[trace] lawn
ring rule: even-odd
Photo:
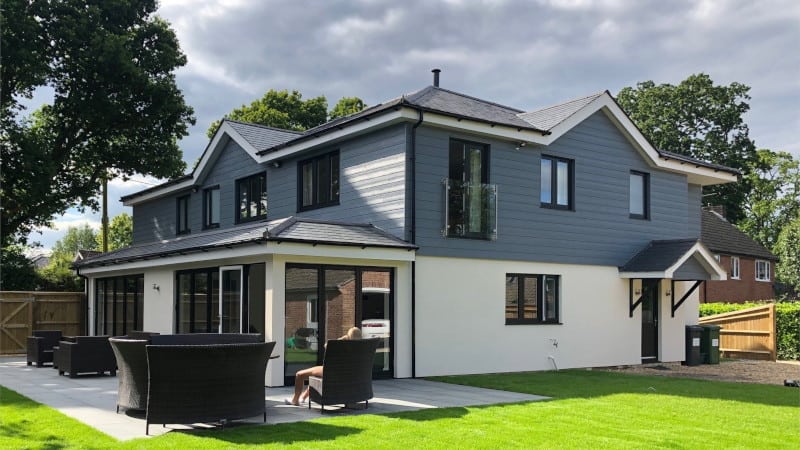
[[[222,431],[171,433],[153,439],[141,439],[120,443],[47,407],[40,405],[6,389],[0,390],[0,448],[243,448],[251,446],[291,448],[554,448],[800,448],[800,389],[772,386],[715,382],[576,370],[570,371],[437,378],[442,381],[551,396],[553,401],[461,408],[436,409],[377,416],[367,415],[320,419],[295,424],[232,427]]]

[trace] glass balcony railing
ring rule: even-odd
[[[483,184],[447,179],[443,180],[445,206],[443,235],[447,237],[495,240],[497,236],[497,186],[492,184]]]

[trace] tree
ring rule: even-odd
[[[315,127],[335,118],[342,117],[360,111],[366,107],[363,101],[357,97],[344,97],[340,99],[328,115],[326,97],[321,96],[306,100],[302,100],[302,94],[295,90],[290,93],[286,90],[279,91],[269,90],[262,98],[254,101],[249,105],[243,105],[226,114],[224,118],[289,130],[302,131]],[[221,123],[221,119],[212,123],[207,132],[207,136],[211,139]]]
[[[38,276],[32,262],[24,255],[22,246],[9,246],[2,249],[0,256],[0,291],[27,290],[32,290],[36,288],[38,281]]]
[[[323,96],[302,101],[302,94],[297,91],[288,92],[287,90],[277,91],[271,89],[260,99],[254,101],[249,105],[243,105],[227,114],[224,118],[246,122],[260,124],[277,128],[300,131],[316,126],[325,122],[327,117],[327,99]],[[222,121],[215,121],[209,128],[207,132],[208,138],[212,137]]]
[[[115,217],[110,221],[108,235],[109,241],[107,250],[111,251],[130,246],[132,242],[133,225],[132,218],[129,214],[123,212]],[[103,249],[103,232],[97,232],[96,237],[97,249]]]
[[[69,227],[64,237],[55,243],[49,264],[40,271],[45,290],[83,291],[83,282],[74,272],[71,267],[76,255],[79,250],[97,250],[97,239],[95,233],[87,224],[81,227]]]
[[[746,195],[743,208],[747,215],[738,224],[739,228],[751,237],[769,249],[773,249],[782,230],[792,219],[800,214],[800,161],[793,160],[792,155],[786,152],[776,152],[766,149],[759,149],[757,153],[757,158],[746,177],[753,189]]]
[[[797,216],[784,227],[777,239],[774,252],[779,259],[775,272],[776,280],[791,297],[797,298],[800,294],[800,216]]]
[[[342,117],[359,112],[366,108],[365,102],[357,97],[342,97],[329,113],[329,120],[333,120]]]
[[[187,62],[174,33],[165,21],[153,15],[157,7],[156,0],[119,0],[106,2],[23,0],[5,0],[0,18],[0,130],[0,149],[2,153],[2,186],[0,190],[2,243],[23,242],[32,228],[47,225],[53,216],[73,206],[96,209],[100,180],[110,172],[126,177],[138,172],[162,178],[181,175],[185,167],[177,142],[194,122],[193,114],[176,85],[173,71]],[[38,90],[45,92],[54,91],[52,102],[28,115],[22,101]]]
[[[749,129],[742,116],[749,110],[749,86],[734,82],[727,86],[715,85],[708,75],[701,73],[690,76],[676,86],[669,84],[656,85],[653,81],[639,82],[636,87],[625,87],[617,94],[617,101],[652,144],[657,148],[738,169],[746,175],[756,158],[754,142],[749,138]],[[740,182],[704,187],[704,203],[724,206],[729,220],[737,224],[744,216],[742,205],[751,188],[749,179],[745,178]]]

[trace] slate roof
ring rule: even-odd
[[[656,240],[652,241],[622,267],[620,269],[621,272],[658,272],[663,271],[671,267],[697,243],[697,240],[691,239],[681,239],[677,240]]]
[[[550,130],[599,97],[605,94],[608,91],[604,91],[598,93],[586,96],[548,107],[534,111],[521,114],[518,117],[533,126],[543,130]]]
[[[416,246],[400,239],[370,224],[364,224],[322,221],[300,218],[290,217],[272,221],[247,224],[221,230],[213,230],[166,240],[135,245],[111,252],[101,254],[73,263],[76,268],[108,265],[164,257],[174,255],[209,251],[247,244],[257,244],[265,242],[290,242],[346,246],[396,248],[414,250]]]
[[[733,255],[747,256],[771,260],[777,260],[779,259],[766,248],[751,238],[733,225],[726,221],[723,217],[712,211],[703,210],[701,214],[701,240],[712,252]]]
[[[259,150],[272,147],[281,144],[297,137],[303,133],[295,131],[279,129],[262,125],[237,121],[229,119],[224,119],[230,126],[255,148]]]

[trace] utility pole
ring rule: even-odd
[[[107,190],[107,177],[103,177],[102,188],[102,231],[103,245],[102,252],[108,252],[108,228],[109,224],[107,202],[108,193]]]

